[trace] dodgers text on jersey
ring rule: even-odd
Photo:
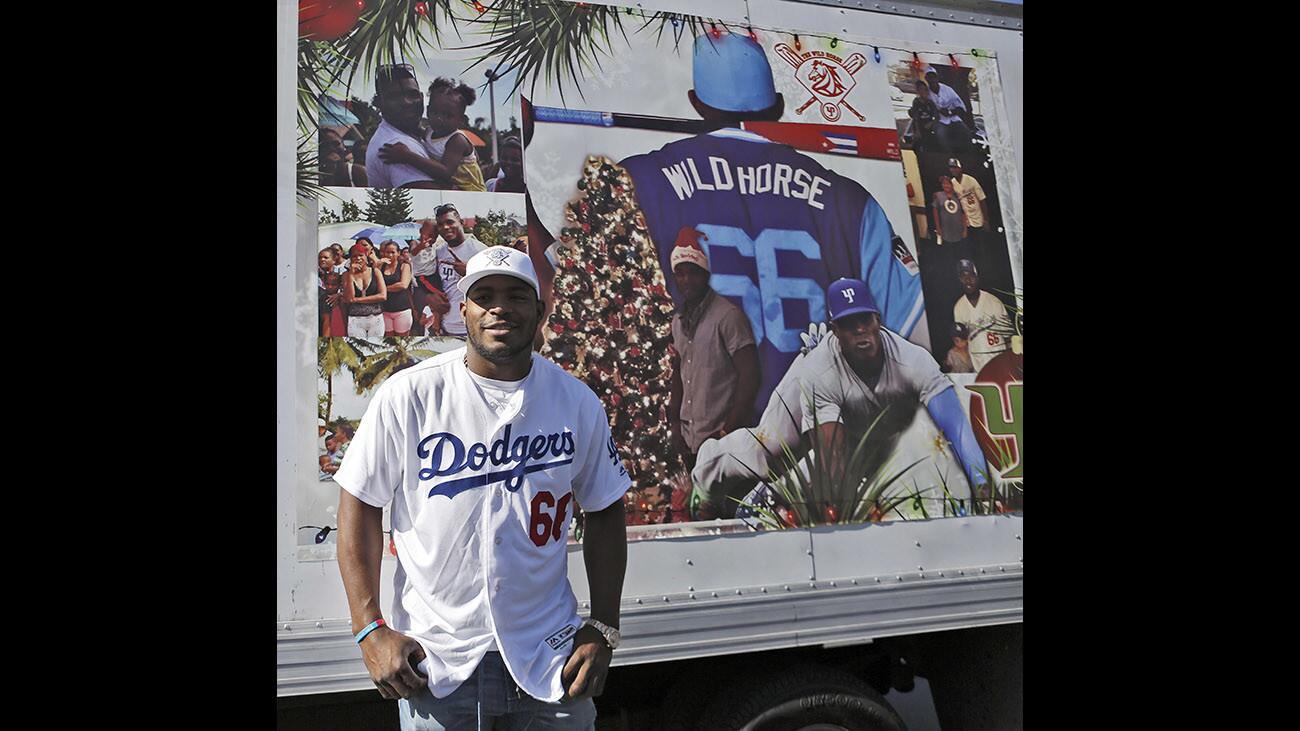
[[[419,458],[429,460],[429,466],[419,470],[419,481],[459,474],[467,470],[477,472],[489,464],[495,467],[510,466],[506,469],[442,482],[434,486],[429,493],[430,498],[440,494],[452,498],[463,491],[504,480],[506,488],[513,493],[522,487],[524,477],[528,474],[572,463],[575,450],[574,433],[567,429],[547,435],[520,436],[511,441],[511,425],[507,424],[501,436],[490,447],[478,441],[467,448],[458,436],[449,432],[440,432],[424,437],[416,447]],[[547,456],[568,458],[548,462],[529,464],[529,460],[537,460]]]

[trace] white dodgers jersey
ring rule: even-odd
[[[972,305],[966,295],[962,294],[954,304],[954,320],[967,326],[970,342],[969,350],[976,374],[990,361],[1009,347],[1009,343],[998,329],[1009,327],[1011,322],[1005,306],[995,295],[983,290],[979,290],[976,304]]]
[[[588,387],[551,362],[534,353],[530,372],[520,385],[524,396],[515,407],[495,412],[468,372],[462,347],[394,374],[375,392],[335,479],[341,487],[372,507],[392,503],[391,520],[398,562],[390,627],[419,641],[428,657],[420,666],[435,697],[446,697],[466,680],[495,641],[514,680],[531,696],[553,703],[563,696],[561,672],[580,624],[575,598],[567,578],[566,542],[569,519],[579,507],[594,512],[619,501],[631,484],[612,439],[603,405]]]

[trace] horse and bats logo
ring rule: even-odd
[[[811,51],[801,54],[784,43],[779,43],[774,48],[774,52],[794,68],[795,78],[813,95],[794,112],[800,115],[813,104],[819,102],[822,115],[829,122],[837,122],[842,115],[841,106],[862,121],[866,118],[847,101],[847,97],[856,85],[854,74],[866,64],[866,58],[860,53],[854,53],[842,61],[838,56],[820,51]]]

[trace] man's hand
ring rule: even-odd
[[[458,259],[453,262],[453,267],[457,274],[464,277],[466,270],[466,262]]]
[[[429,290],[426,300],[427,303],[435,313],[444,314],[450,312],[450,305],[449,300],[445,293],[439,290]]]
[[[383,698],[393,700],[400,698],[409,698],[427,687],[427,677],[417,671],[414,667],[426,657],[423,647],[414,639],[381,625],[364,638],[360,645],[364,661],[372,679]]]
[[[436,335],[440,333],[441,329],[441,314],[434,313],[422,318],[421,323],[425,329],[427,335]]]
[[[419,156],[412,152],[402,142],[393,142],[381,146],[378,154],[382,162],[393,164],[405,164],[411,159]]]
[[[585,625],[577,632],[574,642],[574,650],[562,670],[562,682],[566,689],[566,696],[572,700],[582,700],[587,698],[600,696],[603,690],[613,652],[606,643],[603,635],[593,627]]]

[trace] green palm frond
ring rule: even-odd
[[[572,3],[529,2],[525,0],[498,0],[482,18],[490,39],[464,47],[483,50],[481,63],[495,62],[493,71],[500,75],[519,71],[511,95],[521,88],[526,78],[531,78],[530,93],[534,92],[538,81],[544,77],[548,85],[553,83],[563,100],[565,79],[569,77],[581,96],[581,79],[586,73],[599,68],[599,53],[613,54],[610,36],[615,31],[627,38],[619,8],[600,5],[579,5]]]
[[[379,0],[362,15],[355,29],[339,41],[339,53],[351,65],[345,82],[349,87],[357,71],[369,76],[379,65],[413,60],[417,56],[427,63],[425,49],[436,50],[442,43],[442,34],[449,27],[460,37],[458,23],[462,21],[455,11],[466,7],[457,0],[434,0],[427,2],[428,13],[422,16],[415,13],[410,0]]]
[[[346,370],[351,373],[355,373],[361,362],[364,354],[356,346],[352,339],[339,337],[318,338],[318,358],[317,365],[319,377],[324,378]]]
[[[696,16],[665,12],[656,12],[644,23],[643,28],[653,28],[656,35],[656,45],[662,40],[665,33],[669,33],[673,39],[675,49],[679,49],[682,40],[688,32],[693,44],[696,37],[713,30],[732,32],[733,28],[721,20]]]
[[[296,153],[297,196],[301,199],[318,199],[325,197],[341,200],[337,195],[319,183],[319,164],[316,152],[300,146]]]
[[[357,342],[359,348],[368,352],[356,370],[354,377],[356,393],[362,395],[377,388],[388,378],[397,372],[428,358],[436,356],[438,352],[427,347],[431,343],[427,335],[416,337],[385,337],[382,342],[377,342],[361,340]]]

